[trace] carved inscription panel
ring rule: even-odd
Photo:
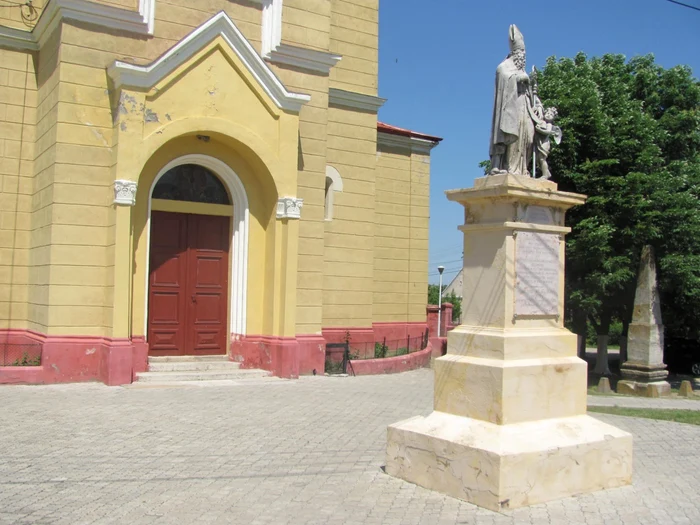
[[[560,238],[558,234],[520,231],[516,237],[515,270],[516,274],[515,291],[515,316],[558,316],[559,290],[559,256]]]

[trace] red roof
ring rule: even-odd
[[[378,132],[388,133],[412,138],[416,138],[429,141],[431,142],[438,143],[443,140],[442,138],[421,133],[406,129],[380,122],[377,122],[377,128]]]

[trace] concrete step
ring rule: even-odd
[[[190,381],[236,380],[269,377],[270,373],[268,371],[256,369],[234,369],[230,370],[189,371],[146,372],[136,373],[136,381],[140,382],[159,383],[164,383]]]
[[[228,361],[228,356],[224,355],[204,355],[200,356],[192,355],[186,355],[182,356],[163,356],[149,357],[148,360],[149,364],[154,363],[190,362],[215,362]]]
[[[232,371],[240,369],[240,363],[234,362],[227,360],[220,360],[216,361],[212,360],[200,361],[170,361],[162,362],[158,361],[154,362],[149,359],[149,363],[148,372],[185,372],[190,371],[194,372],[215,371]]]

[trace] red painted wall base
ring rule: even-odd
[[[143,363],[135,363],[135,356],[143,353],[143,343],[134,340],[105,338],[90,336],[51,336],[28,330],[0,330],[0,344],[37,344],[42,346],[41,366],[0,366],[0,384],[42,384],[90,381],[101,381],[108,385],[118,385],[132,383],[135,371],[145,370]]]
[[[148,344],[143,336],[135,336],[130,339],[118,339],[89,336],[51,336],[28,330],[0,330],[0,344],[37,344],[42,346],[42,361],[40,366],[0,366],[0,384],[44,384],[68,382],[99,381],[109,385],[122,385],[132,383],[136,373],[148,370]],[[425,331],[427,323],[376,323],[371,327],[341,327],[324,329],[322,334],[301,334],[294,337],[280,337],[260,335],[231,337],[230,359],[241,363],[242,368],[257,368],[268,370],[275,376],[286,378],[296,378],[300,375],[323,374],[325,366],[325,344],[335,342],[344,342],[348,336],[354,344],[364,343],[373,351],[374,342],[389,341],[420,337]],[[395,371],[412,368],[398,367]],[[365,368],[377,365],[366,364]]]
[[[397,373],[412,370],[429,366],[433,352],[432,346],[428,342],[428,346],[423,350],[407,355],[378,359],[373,359],[351,360],[348,366],[348,373],[355,375],[371,375]]]

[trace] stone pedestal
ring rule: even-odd
[[[563,327],[564,252],[564,213],[568,208],[585,202],[585,196],[558,191],[552,182],[505,174],[476,179],[474,189],[448,191],[448,198],[465,205],[464,244],[463,323],[448,334],[448,354],[435,361],[434,412],[426,418],[416,417],[389,426],[386,473],[493,510],[519,507],[589,491],[630,484],[632,471],[632,435],[586,416],[587,364],[577,357],[577,337]]]
[[[670,395],[670,384],[665,380],[668,375],[663,359],[663,327],[661,315],[660,300],[657,289],[654,253],[652,246],[646,246],[642,252],[632,320],[629,327],[627,341],[627,361],[621,364],[622,380],[618,382],[617,393],[649,397],[658,397]]]

